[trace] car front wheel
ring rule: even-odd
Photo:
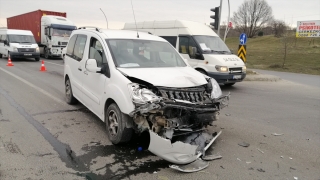
[[[67,79],[65,82],[65,87],[66,101],[67,103],[73,105],[71,104],[76,104],[77,102],[77,100],[73,95],[71,84],[70,79]]]
[[[112,103],[107,109],[105,115],[105,121],[107,134],[110,140],[113,144],[117,144],[124,143],[130,141],[133,133],[133,129],[131,128],[126,128],[126,121],[130,120],[128,115],[126,115],[120,111],[119,107],[114,103]]]

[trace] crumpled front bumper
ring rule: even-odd
[[[151,130],[149,131],[150,137],[150,142],[148,150],[154,154],[172,163],[177,164],[187,164],[192,162],[198,159],[202,154],[202,152],[198,151],[199,152],[196,151],[198,147],[197,145],[193,145],[179,141],[173,143],[172,144],[170,140],[162,138],[152,131]],[[221,133],[221,130],[217,135],[210,140],[204,148],[205,152],[212,144]]]

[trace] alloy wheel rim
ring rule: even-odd
[[[108,130],[112,136],[116,136],[118,132],[118,117],[117,113],[113,110],[111,110],[108,115]]]

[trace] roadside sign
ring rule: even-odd
[[[229,28],[232,28],[232,22],[229,22],[228,25]]]
[[[238,53],[238,57],[244,61],[242,62],[246,62],[246,45],[239,45]]]
[[[296,37],[320,37],[320,20],[312,20],[310,21],[297,21]]]
[[[239,40],[240,38],[240,45],[245,45],[247,40],[247,35],[244,33],[241,34]]]

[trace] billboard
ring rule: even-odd
[[[320,37],[320,20],[315,20],[311,21],[298,21],[297,24],[296,37]]]

